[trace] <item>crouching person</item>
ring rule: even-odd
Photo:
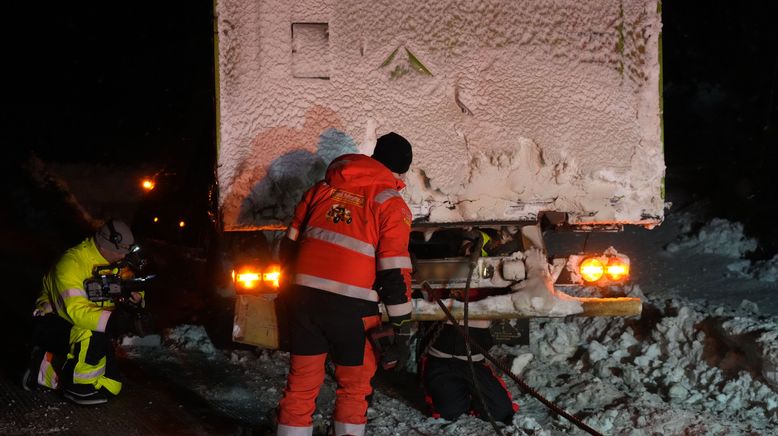
[[[92,236],[66,251],[51,270],[43,277],[41,294],[37,300],[34,315],[32,338],[33,348],[30,365],[24,377],[23,385],[28,391],[39,385],[54,389],[61,389],[65,398],[82,405],[93,405],[107,402],[109,397],[118,394],[122,387],[114,356],[113,339],[133,329],[135,315],[129,310],[117,305],[113,300],[97,297],[93,291],[87,292],[85,282],[94,277],[95,268],[110,267],[125,258],[135,247],[132,232],[126,223],[116,220],[109,220]],[[132,292],[126,304],[143,305],[143,292]],[[114,268],[113,273],[121,272]]]
[[[471,345],[476,387],[469,366],[464,340],[452,324],[446,323],[433,343],[428,346],[426,354],[421,357],[421,374],[426,395],[425,399],[431,409],[433,417],[455,420],[462,414],[469,413],[487,421],[488,416],[476,390],[480,390],[481,396],[492,417],[497,421],[510,424],[519,407],[513,402],[504,382],[486,361],[484,355],[476,352]],[[489,328],[491,321],[469,321],[469,337],[487,350],[494,344]]]

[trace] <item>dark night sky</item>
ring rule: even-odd
[[[778,17],[778,4],[773,1],[731,2],[705,2],[667,1],[663,7],[666,146],[668,166],[713,163],[748,167],[753,164],[774,166],[778,107],[778,34],[775,22]]]
[[[121,9],[112,2],[60,2],[56,7],[32,3],[8,14],[6,41],[13,41],[6,56],[6,97],[3,101],[4,142],[14,152],[33,150],[45,160],[105,162],[168,162],[212,153],[214,137],[214,99],[211,1],[193,0],[177,2],[124,2]],[[778,29],[778,2],[768,0],[743,2],[673,1],[663,2],[665,142],[669,192],[684,190],[711,202],[711,213],[746,222],[748,228],[778,242],[778,234],[766,223],[778,221],[773,206],[778,197],[773,179],[778,143]]]
[[[663,3],[664,94],[665,150],[668,176],[667,185],[668,193],[682,191],[708,203],[710,215],[743,222],[749,235],[757,237],[761,244],[756,257],[768,257],[778,251],[778,192],[774,178],[778,162],[778,30],[775,23],[778,18],[778,2],[764,0],[744,2],[718,1],[668,1]],[[670,211],[682,209],[684,205],[680,204]]]
[[[13,127],[12,137],[15,143],[25,149],[33,149],[45,160],[111,162],[139,162],[170,159],[184,151],[212,147],[214,127],[214,100],[211,1],[194,0],[183,2],[124,1],[122,9],[113,2],[61,2],[48,6],[32,3],[16,13],[17,19],[12,27],[17,45],[11,46],[13,65],[9,82],[12,106],[3,108]]]

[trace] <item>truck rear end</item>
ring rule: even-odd
[[[410,249],[415,259],[414,289],[453,298],[471,275],[471,286],[492,295],[470,311],[472,317],[484,319],[571,315],[635,315],[641,311],[638,299],[585,299],[568,297],[561,288],[620,286],[627,282],[631,258],[614,248],[601,253],[547,253],[543,235],[550,231],[617,231],[625,225],[652,227],[662,222],[664,163],[661,130],[660,17],[659,2],[642,0],[557,2],[547,0],[466,2],[400,2],[220,0],[216,2],[219,136],[218,153],[219,208],[226,239],[258,241],[232,253],[238,296],[235,337],[238,342],[268,344],[251,336],[267,318],[284,278],[273,261],[273,250],[303,192],[321,178],[330,161],[343,153],[371,153],[378,136],[395,130],[413,143],[414,157],[403,194],[414,215]],[[491,247],[471,270],[462,248],[478,239],[490,239]],[[418,319],[441,319],[432,302],[416,299],[413,315]]]

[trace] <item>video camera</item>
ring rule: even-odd
[[[141,253],[139,247],[135,246],[129,254],[123,260],[107,265],[99,265],[94,267],[92,276],[84,281],[84,288],[90,301],[96,302],[113,301],[116,305],[130,303],[131,293],[146,290],[148,284],[157,276],[152,274],[143,275],[144,270],[148,263]]]

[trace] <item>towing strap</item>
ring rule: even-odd
[[[462,329],[456,324],[456,330],[463,334],[466,351],[468,365],[475,390],[478,398],[486,414],[489,421],[498,436],[503,436],[503,434],[497,425],[489,408],[484,398],[475,373],[474,364],[472,360],[472,353],[470,345],[471,341],[469,334],[469,316],[468,312],[470,288],[472,275],[476,265],[476,259],[483,249],[484,241],[481,233],[474,249],[470,256],[469,268],[464,295],[464,329]]]

